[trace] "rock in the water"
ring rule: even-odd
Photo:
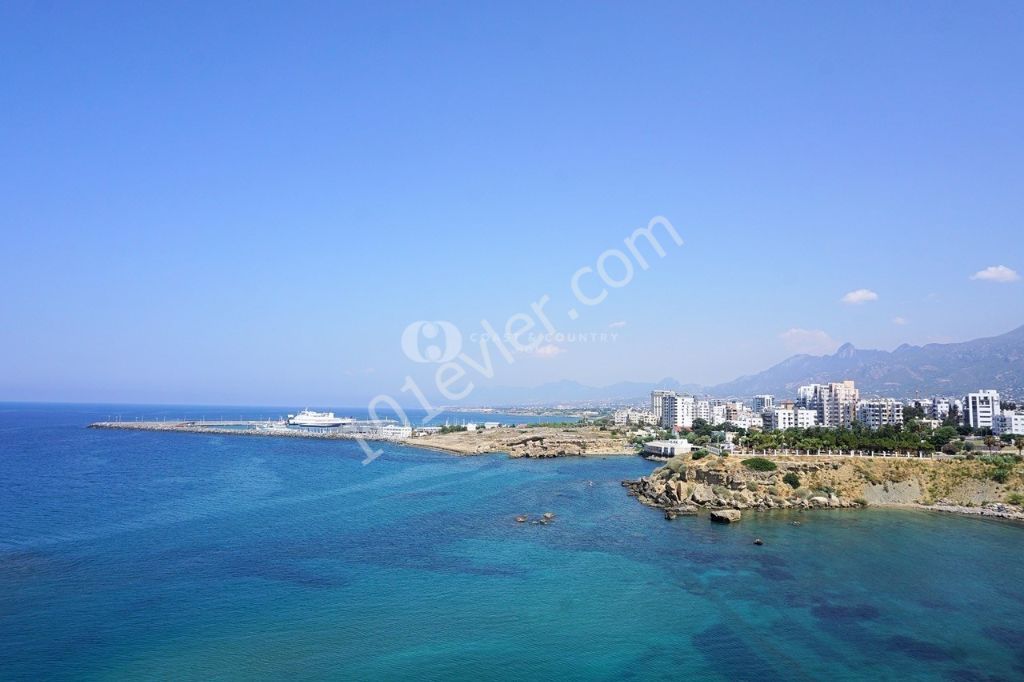
[[[674,512],[670,510],[666,510],[664,516],[666,520],[672,520],[676,518],[677,514]]]
[[[753,542],[754,545],[756,545],[760,546],[764,544],[764,541],[760,538],[756,538]]]
[[[551,520],[555,518],[555,514],[551,512],[545,512],[542,517],[548,520]]]
[[[524,515],[520,515],[515,518],[516,523],[525,523],[528,519],[528,517]]]
[[[735,523],[740,521],[741,517],[741,511],[730,509],[713,511],[710,513],[710,520],[714,522],[723,523]]]

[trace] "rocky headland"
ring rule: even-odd
[[[709,456],[695,461],[687,455],[674,458],[639,480],[623,481],[623,485],[643,504],[665,510],[668,519],[678,515],[693,514],[700,510],[846,509],[870,506],[914,506],[936,510],[1023,520],[1024,464],[1017,462],[1011,465],[979,460],[952,460],[828,457],[800,457],[771,459]]]
[[[602,431],[598,427],[588,426],[554,427],[540,426],[536,427],[504,427],[418,436],[407,441],[408,445],[436,449],[455,454],[470,455],[500,452],[506,453],[512,458],[547,458],[573,456],[635,455],[635,449],[624,436],[612,431]]]

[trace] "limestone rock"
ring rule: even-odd
[[[727,509],[725,510],[720,510],[712,511],[710,515],[710,519],[712,522],[723,523],[735,523],[740,521],[741,517],[741,513],[739,510],[731,509]]]
[[[692,501],[698,504],[707,504],[713,502],[715,498],[715,495],[711,486],[704,484],[697,484],[691,496]]]

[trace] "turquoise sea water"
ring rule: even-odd
[[[1024,526],[911,511],[866,510],[792,514],[747,514],[738,526],[715,526],[702,517],[668,521],[627,496],[619,481],[647,473],[655,466],[638,458],[509,460],[500,455],[466,458],[396,446],[365,467],[360,449],[350,442],[85,430],[111,410],[102,407],[0,405],[0,679],[231,679],[235,678],[432,679],[1023,679],[1024,668]],[[556,512],[551,526],[515,524],[516,513]]]

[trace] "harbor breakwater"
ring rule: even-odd
[[[278,422],[269,425],[265,422],[251,421],[223,421],[213,422],[191,421],[110,421],[92,423],[87,427],[93,429],[107,429],[191,433],[218,435],[285,437],[309,439],[350,440],[361,438],[368,440],[403,440],[383,433],[373,425],[368,424],[344,427],[288,427]]]

